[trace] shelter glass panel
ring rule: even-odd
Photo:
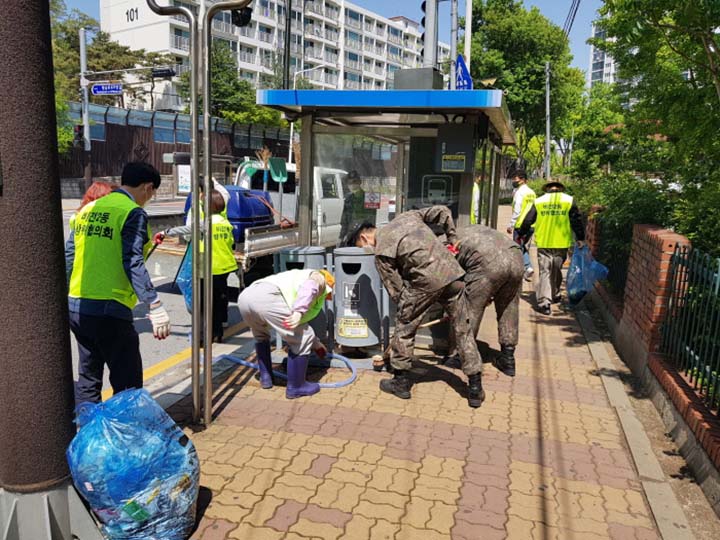
[[[396,145],[366,135],[315,134],[314,139],[314,161],[313,197],[316,210],[313,214],[313,244],[331,246],[342,244],[358,225],[368,222],[380,227],[390,220],[389,208],[391,201],[394,207],[398,165]]]

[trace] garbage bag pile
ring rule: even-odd
[[[606,278],[608,274],[608,269],[593,258],[589,248],[587,246],[574,249],[570,265],[567,276],[567,290],[570,303],[574,305],[581,301],[583,297],[594,289],[595,282]]]
[[[88,503],[101,523],[103,533],[109,540],[185,540],[190,536],[195,522],[200,470],[198,459],[194,445],[167,414],[153,399],[145,389],[123,391],[106,402],[98,404],[81,404],[77,411],[77,419],[80,429],[72,441],[66,453],[75,487]]]

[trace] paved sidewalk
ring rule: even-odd
[[[518,375],[511,380],[486,363],[484,383],[489,397],[480,409],[470,409],[463,394],[465,378],[460,371],[437,366],[431,361],[417,363],[420,373],[408,402],[379,392],[378,381],[387,375],[362,370],[356,383],[346,388],[325,390],[309,398],[287,401],[282,387],[263,391],[247,368],[238,368],[216,391],[215,421],[209,429],[191,435],[202,460],[201,522],[193,540],[244,539],[455,539],[459,540],[530,539],[653,539],[659,536],[620,426],[574,314],[566,311],[547,318],[532,312],[530,287],[526,283],[521,306],[521,336],[518,351]],[[483,340],[496,347],[496,325],[489,309],[481,331]],[[187,418],[190,402],[186,399],[170,410],[177,419]],[[341,380],[347,375],[344,370],[331,370],[322,380]]]

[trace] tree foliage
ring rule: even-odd
[[[617,173],[628,172],[634,179],[651,178],[672,205],[672,213],[659,213],[652,221],[661,225],[670,226],[691,238],[695,246],[710,253],[720,254],[712,232],[713,224],[720,220],[720,139],[715,135],[720,121],[720,51],[717,30],[720,26],[720,3],[716,0],[605,0],[598,26],[605,36],[591,40],[596,47],[609,53],[616,61],[618,82],[613,89],[595,87],[582,112],[576,135],[572,169],[577,178],[596,178],[598,185],[609,186],[608,168]],[[627,190],[627,196],[646,196]]]
[[[211,58],[211,114],[239,123],[254,123],[266,125],[281,125],[280,113],[271,109],[256,105],[256,91],[251,83],[239,78],[236,60],[228,44],[223,41],[217,40],[212,43]],[[180,77],[179,92],[184,98],[189,99],[189,89],[190,73],[186,72]]]
[[[542,15],[537,8],[526,10],[521,0],[473,0],[473,7],[471,75],[475,81],[496,77],[495,87],[507,91],[507,102],[520,138],[519,151],[522,158],[532,139],[545,133],[545,63],[551,62],[551,99],[552,135],[554,139],[569,138],[572,127],[569,121],[574,111],[580,106],[584,80],[583,74],[578,69],[570,67],[571,57],[568,40],[562,30]]]

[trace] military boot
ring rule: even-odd
[[[385,392],[392,394],[402,399],[410,399],[411,395],[410,390],[411,384],[406,370],[395,370],[394,375],[392,379],[383,379],[380,383],[380,389]]]
[[[495,361],[495,366],[498,370],[511,377],[514,377],[516,373],[515,356],[514,357],[515,347],[511,345],[501,345],[501,351]]]
[[[482,376],[480,373],[468,376],[468,403],[471,408],[479,408],[485,399],[485,393],[483,389],[481,380]]]

